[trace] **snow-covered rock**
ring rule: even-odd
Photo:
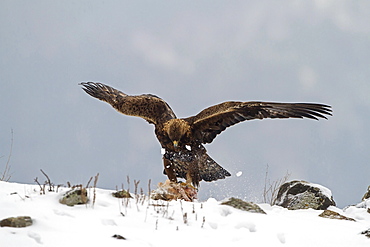
[[[367,199],[366,199],[356,205],[357,208],[362,208],[367,209],[367,212],[370,213],[370,198],[369,198]]]
[[[75,187],[77,188],[74,188],[69,191],[67,191],[59,201],[62,204],[64,204],[68,206],[72,206],[82,204],[86,204],[88,201],[88,196],[86,188],[79,187]]]
[[[370,198],[370,187],[369,185],[367,191],[362,198],[362,201],[366,201],[365,200]]]
[[[278,192],[276,202],[275,204],[292,210],[301,209],[306,209],[310,208],[318,210],[325,210],[330,206],[334,206],[336,205],[333,199],[331,191],[327,188],[321,185],[311,183],[303,181],[292,181],[283,184],[280,188]]]
[[[252,202],[247,202],[237,198],[233,198],[233,197],[222,203],[220,204],[225,205],[227,205],[241,210],[249,212],[256,213],[266,214],[258,205]]]
[[[11,217],[4,219],[0,221],[0,226],[3,227],[11,227],[18,228],[30,226],[33,224],[31,217],[27,216],[20,216],[16,217]]]
[[[352,218],[350,218],[342,215],[337,212],[330,210],[326,209],[328,210],[324,210],[324,212],[323,212],[318,216],[325,218],[334,219],[343,220],[356,221]]]
[[[125,190],[121,189],[123,190],[117,191],[112,193],[112,196],[118,198],[133,198],[129,192]]]

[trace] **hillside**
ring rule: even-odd
[[[112,197],[112,190],[96,189],[96,198],[94,204],[92,199],[93,189],[88,190],[90,203],[86,205],[79,205],[72,207],[60,204],[59,200],[69,188],[58,188],[58,192],[48,192],[40,196],[40,186],[34,185],[0,182],[0,220],[8,217],[23,216],[30,216],[33,220],[33,225],[22,228],[16,228],[4,227],[0,228],[0,246],[50,246],[54,247],[61,246],[185,246],[193,245],[200,246],[349,246],[370,246],[370,239],[360,233],[370,227],[370,215],[365,208],[349,207],[344,210],[334,207],[330,209],[357,221],[351,221],[321,218],[317,216],[323,211],[307,210],[288,210],[282,207],[258,204],[267,214],[261,214],[246,212],[224,205],[212,198],[202,202],[193,202],[175,201],[169,202],[149,200],[142,197],[127,199],[119,199]]]

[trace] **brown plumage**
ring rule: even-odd
[[[217,164],[212,158],[208,156],[207,152],[203,145],[212,142],[214,138],[228,127],[243,121],[248,120],[270,118],[308,118],[318,120],[318,118],[326,118],[326,115],[331,115],[331,107],[323,104],[307,103],[285,103],[263,102],[241,102],[231,101],[218,104],[207,108],[194,116],[186,118],[178,119],[168,104],[163,100],[155,95],[147,94],[135,96],[131,96],[101,83],[88,82],[86,83],[81,83],[85,92],[94,97],[110,104],[118,111],[126,115],[128,115],[140,117],[155,125],[155,133],[161,145],[165,150],[163,157],[165,173],[171,181],[177,181],[177,177],[184,178],[190,183],[198,187],[200,180],[208,181],[212,181],[230,176],[230,173]]]

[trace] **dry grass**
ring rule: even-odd
[[[272,182],[270,180],[268,177],[268,171],[269,167],[267,164],[265,176],[265,181],[263,193],[263,202],[265,203],[269,203],[270,205],[274,205],[276,201],[276,199],[279,189],[281,186],[283,184],[288,180],[291,174],[287,171],[285,175],[283,177]]]

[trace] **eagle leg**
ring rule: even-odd
[[[177,183],[176,172],[175,174],[175,169],[171,161],[165,157],[163,157],[164,166],[165,172],[171,182],[173,182]]]

